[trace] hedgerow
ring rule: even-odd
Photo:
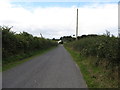
[[[119,61],[119,57],[118,53],[119,49],[118,46],[119,48],[118,41],[118,37],[112,36],[111,37],[108,35],[99,35],[94,37],[89,37],[81,38],[80,40],[68,43],[67,42],[67,46],[68,46],[79,52],[80,52],[81,55],[89,57],[89,56],[93,56],[97,57],[96,63],[99,65],[99,62],[102,60],[104,60],[104,61],[101,62],[105,62],[106,59],[107,63],[108,61],[108,66],[110,65],[114,66],[118,65]]]
[[[30,56],[32,52],[37,51],[43,50],[54,46],[57,46],[57,43],[56,42],[51,40],[38,37],[35,37],[30,34],[26,32],[23,32],[19,34],[14,33],[16,32],[11,31],[11,28],[4,26],[3,28],[1,25],[0,30],[1,32],[2,30],[2,59],[3,65],[7,63],[15,61],[16,59],[20,60],[18,59],[22,59]]]

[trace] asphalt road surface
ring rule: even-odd
[[[87,87],[82,75],[79,69],[75,63],[70,55],[62,45],[59,45],[58,47],[40,56],[38,56],[22,64],[18,65],[18,66],[4,72],[3,73],[3,79],[2,77],[3,83],[3,88],[85,88]]]

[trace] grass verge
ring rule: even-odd
[[[53,47],[43,50],[34,52],[31,53],[31,56],[22,60],[17,60],[13,62],[6,64],[5,63],[2,67],[2,72],[14,67],[25,62],[30,60],[37,56],[41,55],[47,52],[56,47],[57,46]]]
[[[71,48],[65,46],[65,47],[67,50],[71,55],[75,61],[78,65],[82,73],[88,87],[89,88],[118,88],[118,80],[117,76],[118,76],[117,74],[119,73],[114,73],[114,75],[111,71],[111,70],[104,69],[102,66],[97,66],[97,68],[93,62],[96,62],[96,57],[85,57],[81,56],[79,52],[76,51],[71,49]],[[111,78],[110,74],[111,75],[116,77],[116,79]]]

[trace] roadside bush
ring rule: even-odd
[[[98,58],[99,59],[95,62],[99,63],[99,61],[104,60],[108,60],[106,61],[110,63],[108,64],[113,66],[117,65],[119,61],[118,56],[118,38],[113,36],[111,37],[107,35],[98,35],[100,36],[92,37],[86,37],[81,39],[77,41],[72,42],[67,44],[67,46],[72,47],[73,49],[78,51],[78,53],[79,51],[81,55],[86,56],[94,56]]]
[[[0,26],[0,30],[2,31],[2,57],[3,65],[7,63],[12,62],[16,60],[22,59],[30,56],[32,52],[43,50],[54,46],[57,46],[57,42],[51,40],[38,37],[34,37],[30,34],[26,32],[23,32],[19,34],[15,34],[17,33],[11,31],[10,32],[11,28],[5,26],[3,27]]]

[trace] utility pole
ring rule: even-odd
[[[42,34],[40,32],[41,38],[43,38]]]
[[[118,18],[118,37],[120,41],[120,18]],[[118,3],[118,17],[120,17],[120,10],[119,12],[120,8],[120,0]]]
[[[78,7],[77,9],[77,14],[76,25],[76,40],[78,40],[77,36],[78,38]]]

